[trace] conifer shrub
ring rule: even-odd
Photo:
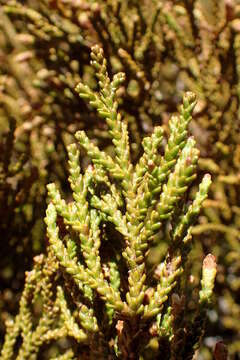
[[[80,98],[74,90],[80,80],[97,92],[93,68],[89,66],[90,47],[96,43],[100,44],[108,60],[107,69],[111,79],[118,71],[125,71],[124,85],[119,90],[119,109],[129,131],[131,159],[135,166],[142,154],[142,139],[153,134],[155,126],[161,125],[170,137],[170,117],[179,112],[183,95],[187,91],[195,92],[198,99],[189,128],[190,134],[194,136],[200,152],[198,178],[193,184],[195,191],[205,172],[210,173],[213,183],[198,220],[192,231],[195,240],[191,256],[192,270],[197,287],[199,280],[199,262],[195,261],[210,252],[216,256],[220,264],[217,279],[215,309],[209,313],[211,321],[204,341],[208,348],[220,337],[226,341],[232,358],[240,352],[239,293],[239,213],[239,31],[239,0],[189,0],[185,1],[161,0],[98,0],[66,0],[0,0],[0,131],[1,165],[0,198],[2,205],[0,231],[6,241],[2,244],[0,278],[3,290],[0,295],[1,321],[6,318],[8,312],[16,312],[19,290],[23,286],[24,270],[30,269],[33,255],[42,251],[45,245],[43,220],[46,200],[46,184],[55,181],[67,200],[71,195],[67,185],[67,155],[66,146],[71,143],[77,130],[85,130],[89,138],[110,155],[114,154],[114,148],[107,126],[92,109],[88,102]],[[148,259],[152,264],[160,261],[166,246],[153,241],[153,248]],[[84,152],[80,158],[83,169],[88,161]],[[211,359],[211,352],[205,348],[203,358]],[[9,169],[6,159],[11,152],[11,157]],[[11,172],[16,163],[17,172]]]
[[[194,289],[186,266],[192,242],[193,225],[207,196],[211,180],[209,173],[204,176],[197,191],[193,196],[189,190],[196,176],[199,153],[193,137],[189,137],[188,128],[196,102],[195,94],[188,92],[184,95],[180,113],[170,119],[170,135],[166,138],[162,126],[155,127],[153,133],[142,140],[142,155],[135,164],[131,159],[129,135],[127,125],[122,119],[118,106],[121,96],[120,88],[124,85],[125,74],[120,72],[110,78],[107,71],[107,63],[100,46],[93,46],[91,54],[91,65],[98,81],[98,91],[93,91],[87,84],[79,83],[75,89],[80,97],[89,102],[106,124],[113,144],[114,154],[110,155],[91,141],[83,130],[75,134],[77,142],[68,146],[69,170],[69,179],[72,195],[66,202],[54,182],[47,186],[49,199],[45,219],[48,243],[46,254],[35,257],[33,270],[26,273],[25,285],[20,302],[19,312],[15,318],[7,321],[7,329],[1,353],[1,360],[20,359],[78,359],[161,359],[192,359],[200,344],[204,331],[207,310],[212,299],[216,268],[215,256],[208,254],[204,259],[202,267],[201,284]],[[160,264],[152,265],[148,260],[153,242],[162,244],[164,249]],[[80,164],[80,152],[83,148],[89,160],[81,170]]]

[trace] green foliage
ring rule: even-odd
[[[203,263],[201,287],[198,298],[192,297],[194,312],[187,314],[181,304],[188,282],[185,276],[186,262],[191,245],[192,226],[207,195],[211,180],[208,174],[204,176],[190,205],[189,188],[196,176],[196,167],[199,154],[193,138],[188,136],[187,129],[196,100],[192,93],[185,93],[179,117],[174,115],[170,123],[170,136],[163,147],[163,128],[157,127],[150,137],[143,139],[143,154],[138,163],[132,164],[127,126],[122,120],[118,107],[120,101],[118,90],[124,79],[124,74],[119,73],[110,79],[101,47],[94,46],[91,53],[91,64],[95,71],[99,87],[99,91],[94,91],[88,86],[81,83],[75,88],[80,96],[88,100],[90,104],[106,122],[114,149],[113,156],[108,155],[91,142],[83,131],[76,132],[76,138],[81,148],[85,150],[91,162],[82,173],[80,166],[80,153],[77,144],[68,145],[69,169],[69,180],[72,192],[72,199],[66,202],[53,182],[48,185],[49,204],[46,213],[47,234],[49,243],[47,255],[35,257],[35,265],[32,271],[26,274],[26,283],[21,299],[19,312],[14,321],[7,322],[7,331],[0,359],[36,359],[45,344],[52,342],[61,349],[60,339],[67,338],[68,351],[57,359],[70,359],[80,356],[87,359],[99,358],[104,359],[155,359],[162,356],[167,359],[192,359],[202,337],[208,304],[211,300],[216,272],[216,263],[213,255],[208,254]],[[148,263],[148,254],[154,241],[166,244],[167,249],[160,264],[151,268]],[[33,310],[39,302],[37,314]],[[21,342],[15,343],[20,336]]]
[[[108,128],[112,120],[108,114],[113,112],[114,102],[104,104],[93,75],[95,70],[101,78],[106,70],[112,79],[116,72],[125,71],[124,87],[120,86],[116,94],[121,120],[129,128],[129,150],[137,178],[148,177],[148,189],[144,188],[145,197],[139,211],[143,218],[147,215],[146,210],[150,205],[157,211],[157,203],[170,172],[175,168],[174,151],[182,152],[183,145],[173,143],[176,136],[171,128],[175,126],[174,114],[181,112],[180,108],[183,95],[187,90],[196,93],[198,100],[189,129],[196,141],[200,153],[198,183],[206,171],[211,174],[213,182],[198,223],[192,230],[196,243],[191,259],[197,284],[199,276],[199,268],[193,257],[202,258],[210,251],[217,257],[220,264],[217,279],[215,311],[211,319],[205,344],[209,344],[211,337],[221,337],[229,343],[230,356],[234,357],[240,350],[239,331],[239,251],[239,167],[240,163],[239,132],[239,0],[190,0],[186,1],[158,0],[129,1],[123,0],[92,1],[32,0],[0,0],[0,123],[1,177],[0,184],[1,216],[0,233],[4,240],[1,250],[0,280],[5,290],[0,295],[1,321],[8,317],[7,313],[16,311],[17,293],[22,286],[24,270],[29,269],[32,256],[44,248],[43,221],[46,196],[45,184],[55,181],[67,200],[71,195],[66,187],[67,169],[67,155],[66,146],[71,143],[77,130],[85,130],[79,135],[82,146],[90,153],[94,152],[94,164],[106,164],[112,177],[118,182],[128,173],[127,153],[115,162],[112,157],[115,151]],[[170,239],[159,222],[155,225],[167,240],[163,244],[153,240],[149,258],[151,264],[160,261]],[[100,43],[109,62],[104,65],[101,61],[89,68],[90,45]],[[168,133],[169,155],[160,159],[158,155],[158,148],[167,143]],[[81,90],[88,102],[81,100],[73,89],[81,81],[85,84]],[[115,186],[111,185],[119,208],[123,200]],[[112,91],[109,81],[105,79],[102,84],[106,92]],[[114,211],[115,225],[119,227],[120,213]],[[81,164],[84,169],[87,162],[84,151],[81,157]],[[205,349],[204,358],[211,359],[211,351]],[[125,170],[121,172],[118,164],[125,161]],[[115,139],[122,147],[126,139]],[[184,133],[190,119],[186,119],[186,124],[182,123]],[[161,163],[162,175],[155,171]],[[169,216],[170,206],[161,216]],[[16,163],[18,168],[16,173],[11,172]],[[100,116],[105,117],[105,122],[99,121]],[[101,111],[89,111],[93,108]]]

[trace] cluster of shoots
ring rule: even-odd
[[[114,148],[114,155],[101,150],[82,130],[76,133],[77,142],[68,146],[69,168],[69,181],[73,197],[65,202],[54,182],[48,185],[49,204],[47,208],[45,221],[47,228],[48,245],[47,254],[36,258],[33,270],[26,275],[26,283],[20,303],[19,313],[14,320],[7,323],[7,331],[1,355],[1,360],[20,359],[37,359],[38,354],[46,350],[46,343],[60,347],[60,355],[51,359],[156,359],[163,356],[167,359],[192,359],[203,334],[207,308],[211,300],[216,272],[216,263],[213,255],[208,254],[203,261],[202,278],[197,297],[192,296],[195,306],[193,314],[187,316],[185,295],[188,282],[185,272],[192,241],[192,227],[206,198],[211,181],[210,175],[206,174],[199,185],[198,191],[191,195],[190,186],[195,179],[199,154],[194,138],[188,136],[188,127],[196,101],[195,95],[188,91],[184,96],[179,115],[172,116],[169,122],[170,134],[167,138],[162,127],[155,127],[153,133],[142,140],[142,155],[136,164],[132,162],[128,128],[118,108],[121,91],[125,77],[123,73],[116,73],[111,80],[107,71],[107,63],[102,50],[99,46],[93,46],[91,54],[91,65],[95,72],[99,88],[96,92],[81,82],[75,90],[105,122]],[[160,263],[151,265],[149,258],[153,244],[164,244],[164,252]],[[85,151],[90,162],[81,166],[80,151]],[[64,339],[69,349],[61,348],[60,339]],[[41,310],[33,313],[37,303]]]

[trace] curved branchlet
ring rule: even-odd
[[[124,82],[125,76],[123,73],[117,73],[110,82],[106,66],[106,60],[103,55],[103,50],[97,45],[92,48],[91,57],[92,59],[91,64],[95,71],[100,91],[99,93],[95,93],[87,86],[80,83],[77,85],[76,90],[83,99],[88,99],[90,104],[95,108],[96,108],[100,116],[106,120],[113,143],[115,147],[116,155],[115,161],[119,166],[124,175],[123,183],[126,187],[128,182],[131,170],[130,161],[130,154],[128,134],[126,124],[121,121],[121,116],[118,110],[118,104],[116,96],[116,93],[120,86]]]

